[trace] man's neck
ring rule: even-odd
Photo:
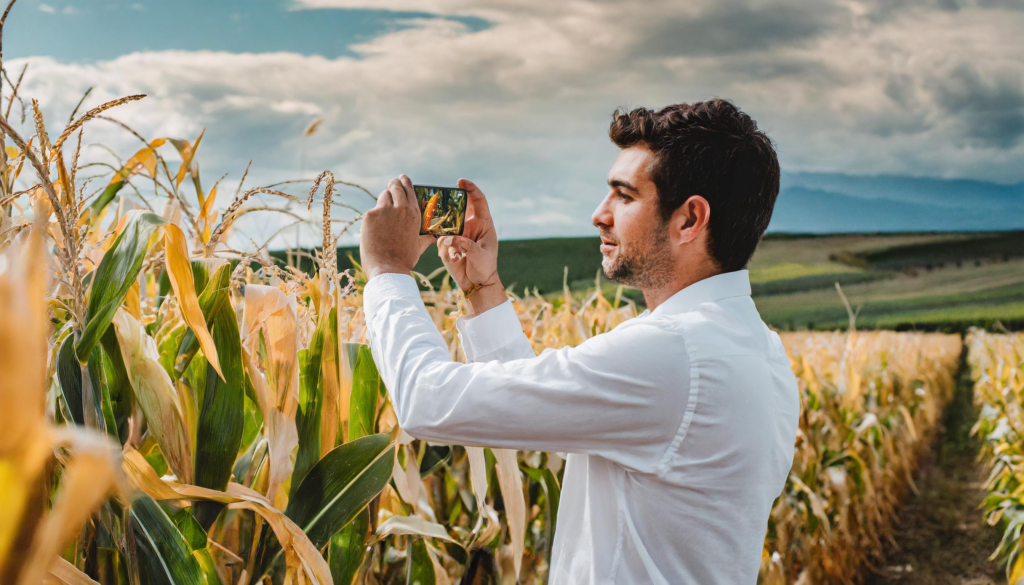
[[[656,308],[681,290],[697,282],[721,273],[722,272],[714,268],[706,265],[677,271],[672,279],[658,285],[641,289],[648,309],[653,312]]]

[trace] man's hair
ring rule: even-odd
[[[779,190],[780,172],[777,156],[771,141],[757,126],[756,122],[727,100],[716,99],[703,102],[671,105],[656,111],[640,107],[627,112],[623,109],[615,110],[609,132],[610,139],[621,148],[644,144],[654,152],[656,158],[650,170],[659,198],[659,209],[664,221],[692,195],[701,195],[708,201],[710,208],[708,251],[723,272],[739,270],[746,266],[769,223]]]

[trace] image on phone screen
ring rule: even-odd
[[[462,235],[464,226],[468,197],[466,189],[442,187],[414,185],[417,198],[420,207],[422,220],[420,228],[420,234],[447,235]]]

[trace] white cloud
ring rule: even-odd
[[[57,10],[53,7],[42,2],[39,6],[39,10],[45,13],[53,14]]]
[[[402,171],[421,183],[452,184],[460,177],[474,178],[488,194],[506,237],[594,233],[589,214],[605,191],[604,176],[616,153],[606,134],[611,111],[618,106],[656,106],[717,96],[733,99],[777,142],[784,169],[1024,181],[1024,35],[1024,11],[968,5],[952,12],[904,3],[899,11],[861,0],[740,2],[654,0],[640,10],[629,2],[520,0],[295,0],[295,7],[370,7],[485,18],[490,25],[479,31],[450,18],[417,19],[400,29],[352,47],[358,56],[333,59],[287,53],[241,54],[201,51],[138,52],[96,64],[67,64],[34,57],[21,94],[39,98],[50,120],[64,120],[86,88],[96,86],[84,107],[139,91],[150,97],[113,113],[147,136],[194,137],[207,128],[199,156],[207,182],[229,170],[236,179],[252,157],[249,185],[297,177],[299,169],[332,169],[340,179],[359,182],[375,193]],[[128,156],[138,146],[136,139],[106,122],[92,122],[86,129],[86,140],[102,141]],[[315,136],[300,138],[312,115],[325,119]],[[344,193],[356,205],[366,205],[367,196],[350,189]]]
[[[572,225],[576,221],[571,217],[565,213],[557,212],[543,212],[545,213],[535,214],[528,217],[528,221],[533,224],[544,225],[552,224],[567,225]]]

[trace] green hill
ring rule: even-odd
[[[985,233],[845,234],[815,236],[774,234],[765,236],[749,266],[754,299],[765,321],[779,329],[830,329],[848,326],[848,315],[834,287],[838,281],[853,307],[858,310],[857,328],[915,329],[961,331],[972,325],[991,327],[997,322],[1008,328],[1024,328],[1024,231]],[[501,241],[499,248],[499,271],[505,284],[521,295],[527,288],[546,294],[559,294],[565,278],[575,291],[593,286],[601,263],[598,237]],[[426,275],[442,265],[433,246],[419,263],[416,270]],[[358,260],[358,248],[339,248],[339,269],[350,268],[349,253]],[[640,291],[630,290],[627,295],[642,304]],[[605,282],[604,286],[613,290],[615,285]]]

